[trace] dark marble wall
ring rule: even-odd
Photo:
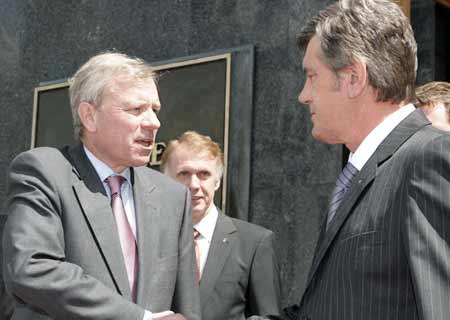
[[[436,50],[435,46],[436,42],[436,28],[435,9],[436,5],[434,0],[415,0],[411,2],[411,22],[416,40],[418,44],[418,50],[417,57],[418,55],[419,68],[417,74],[417,83],[420,85],[435,79],[436,55]]]
[[[448,31],[450,28],[450,8],[442,5],[436,5],[436,32],[435,41],[436,45],[435,52],[436,50],[435,76],[435,80],[444,81],[450,81],[450,37]]]
[[[33,88],[41,82],[68,77],[91,56],[101,51],[113,48],[152,61],[166,60],[172,58],[250,44],[255,46],[254,100],[249,220],[273,230],[277,233],[284,299],[284,304],[296,303],[301,294],[315,244],[320,216],[326,211],[328,197],[341,166],[342,147],[328,146],[313,140],[310,134],[311,126],[308,109],[297,103],[297,96],[303,80],[301,69],[301,57],[295,46],[295,36],[307,18],[333,1],[327,0],[280,0],[276,1],[246,0],[93,0],[40,1],[26,0],[1,0],[0,8],[0,204],[5,200],[5,177],[8,164],[16,154],[29,148],[32,114]],[[424,15],[417,28],[425,27],[430,22]],[[420,62],[426,64],[431,53],[427,50]],[[432,63],[423,72],[430,78]]]

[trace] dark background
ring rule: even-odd
[[[298,104],[297,97],[304,79],[301,70],[301,56],[295,46],[295,36],[307,19],[332,2],[327,0],[70,0],[62,1],[0,0],[0,205],[5,199],[7,167],[13,157],[30,146],[33,97],[33,89],[41,82],[69,77],[92,55],[111,48],[152,61],[158,61],[246,45],[253,45],[255,49],[254,57],[253,110],[250,126],[251,132],[250,149],[241,151],[250,154],[250,183],[248,220],[273,230],[278,235],[277,250],[280,260],[284,304],[297,303],[301,294],[316,241],[319,220],[326,210],[329,195],[342,164],[342,146],[330,146],[314,141],[310,135],[311,127],[308,109]],[[448,81],[449,67],[441,64],[449,59],[448,28],[441,30],[436,6],[432,0],[412,1],[412,22],[419,45],[419,58],[418,83],[433,80],[438,72],[446,70]]]

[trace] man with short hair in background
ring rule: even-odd
[[[157,115],[161,106],[152,68],[142,60],[117,53],[105,53],[93,57],[81,67],[70,81],[70,98],[76,136],[79,144],[61,149],[42,147],[21,153],[11,163],[5,212],[8,216],[3,235],[3,273],[7,290],[15,299],[16,305],[12,320],[47,319],[123,320],[172,319],[184,319],[177,311],[190,320],[200,320],[199,299],[196,279],[189,191],[163,175],[147,167],[160,124]]]
[[[438,128],[445,131],[450,131],[450,83],[447,82],[433,81],[416,88],[416,95],[417,101],[416,106],[421,108],[422,110],[433,125]]]
[[[278,267],[273,245],[274,237],[272,232],[261,227],[238,219],[231,218],[220,212],[213,202],[215,193],[219,189],[223,172],[223,155],[219,145],[206,136],[193,131],[187,131],[177,139],[170,142],[163,155],[161,170],[190,189],[192,204],[192,212],[198,268],[202,320],[236,320],[259,314],[278,314],[280,310],[280,292]]]

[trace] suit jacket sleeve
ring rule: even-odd
[[[194,249],[193,229],[191,213],[191,207],[190,194],[186,189],[186,198],[184,210],[183,221],[180,229],[179,246],[179,253],[178,272],[172,310],[173,310],[182,314],[189,320],[200,320],[200,302],[197,278],[196,269],[196,263]]]
[[[4,230],[3,242],[4,252],[3,263],[5,283],[9,292],[19,301],[54,318],[61,319],[126,319],[143,320],[144,309],[127,300],[95,278],[85,273],[78,265],[70,263],[65,260],[65,240],[62,222],[63,216],[59,191],[55,186],[55,179],[52,173],[53,168],[46,163],[42,163],[32,152],[27,152],[20,155],[12,162],[9,174],[9,188],[5,210],[9,216]]]
[[[14,308],[14,301],[12,297],[5,291],[5,289],[3,281],[0,281],[0,319],[10,319],[12,315]]]
[[[425,320],[447,319],[450,314],[450,155],[450,136],[445,135],[435,139],[432,143],[424,146],[411,166],[410,177],[404,177],[407,181],[404,194],[406,198],[402,200],[406,205],[405,216],[402,220],[402,235],[411,274],[416,302],[420,319]]]
[[[266,231],[260,241],[254,255],[253,262],[251,267],[250,276],[248,287],[248,300],[246,314],[249,315],[276,315],[280,314],[281,307],[279,271],[273,243],[274,235],[272,231]]]

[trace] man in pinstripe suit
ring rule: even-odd
[[[307,78],[299,97],[300,102],[309,105],[313,125],[312,134],[316,139],[331,144],[345,144],[351,152],[349,160],[356,176],[347,176],[345,180],[352,180],[335,211],[331,210],[324,221],[303,296],[297,306],[286,308],[283,319],[358,319],[371,320],[404,319],[439,320],[450,319],[450,136],[431,126],[423,112],[412,105],[417,62],[416,55],[416,43],[408,20],[397,5],[387,0],[340,1],[328,7],[310,20],[298,37],[299,48],[306,48],[303,65]],[[266,316],[271,319],[281,318]]]

